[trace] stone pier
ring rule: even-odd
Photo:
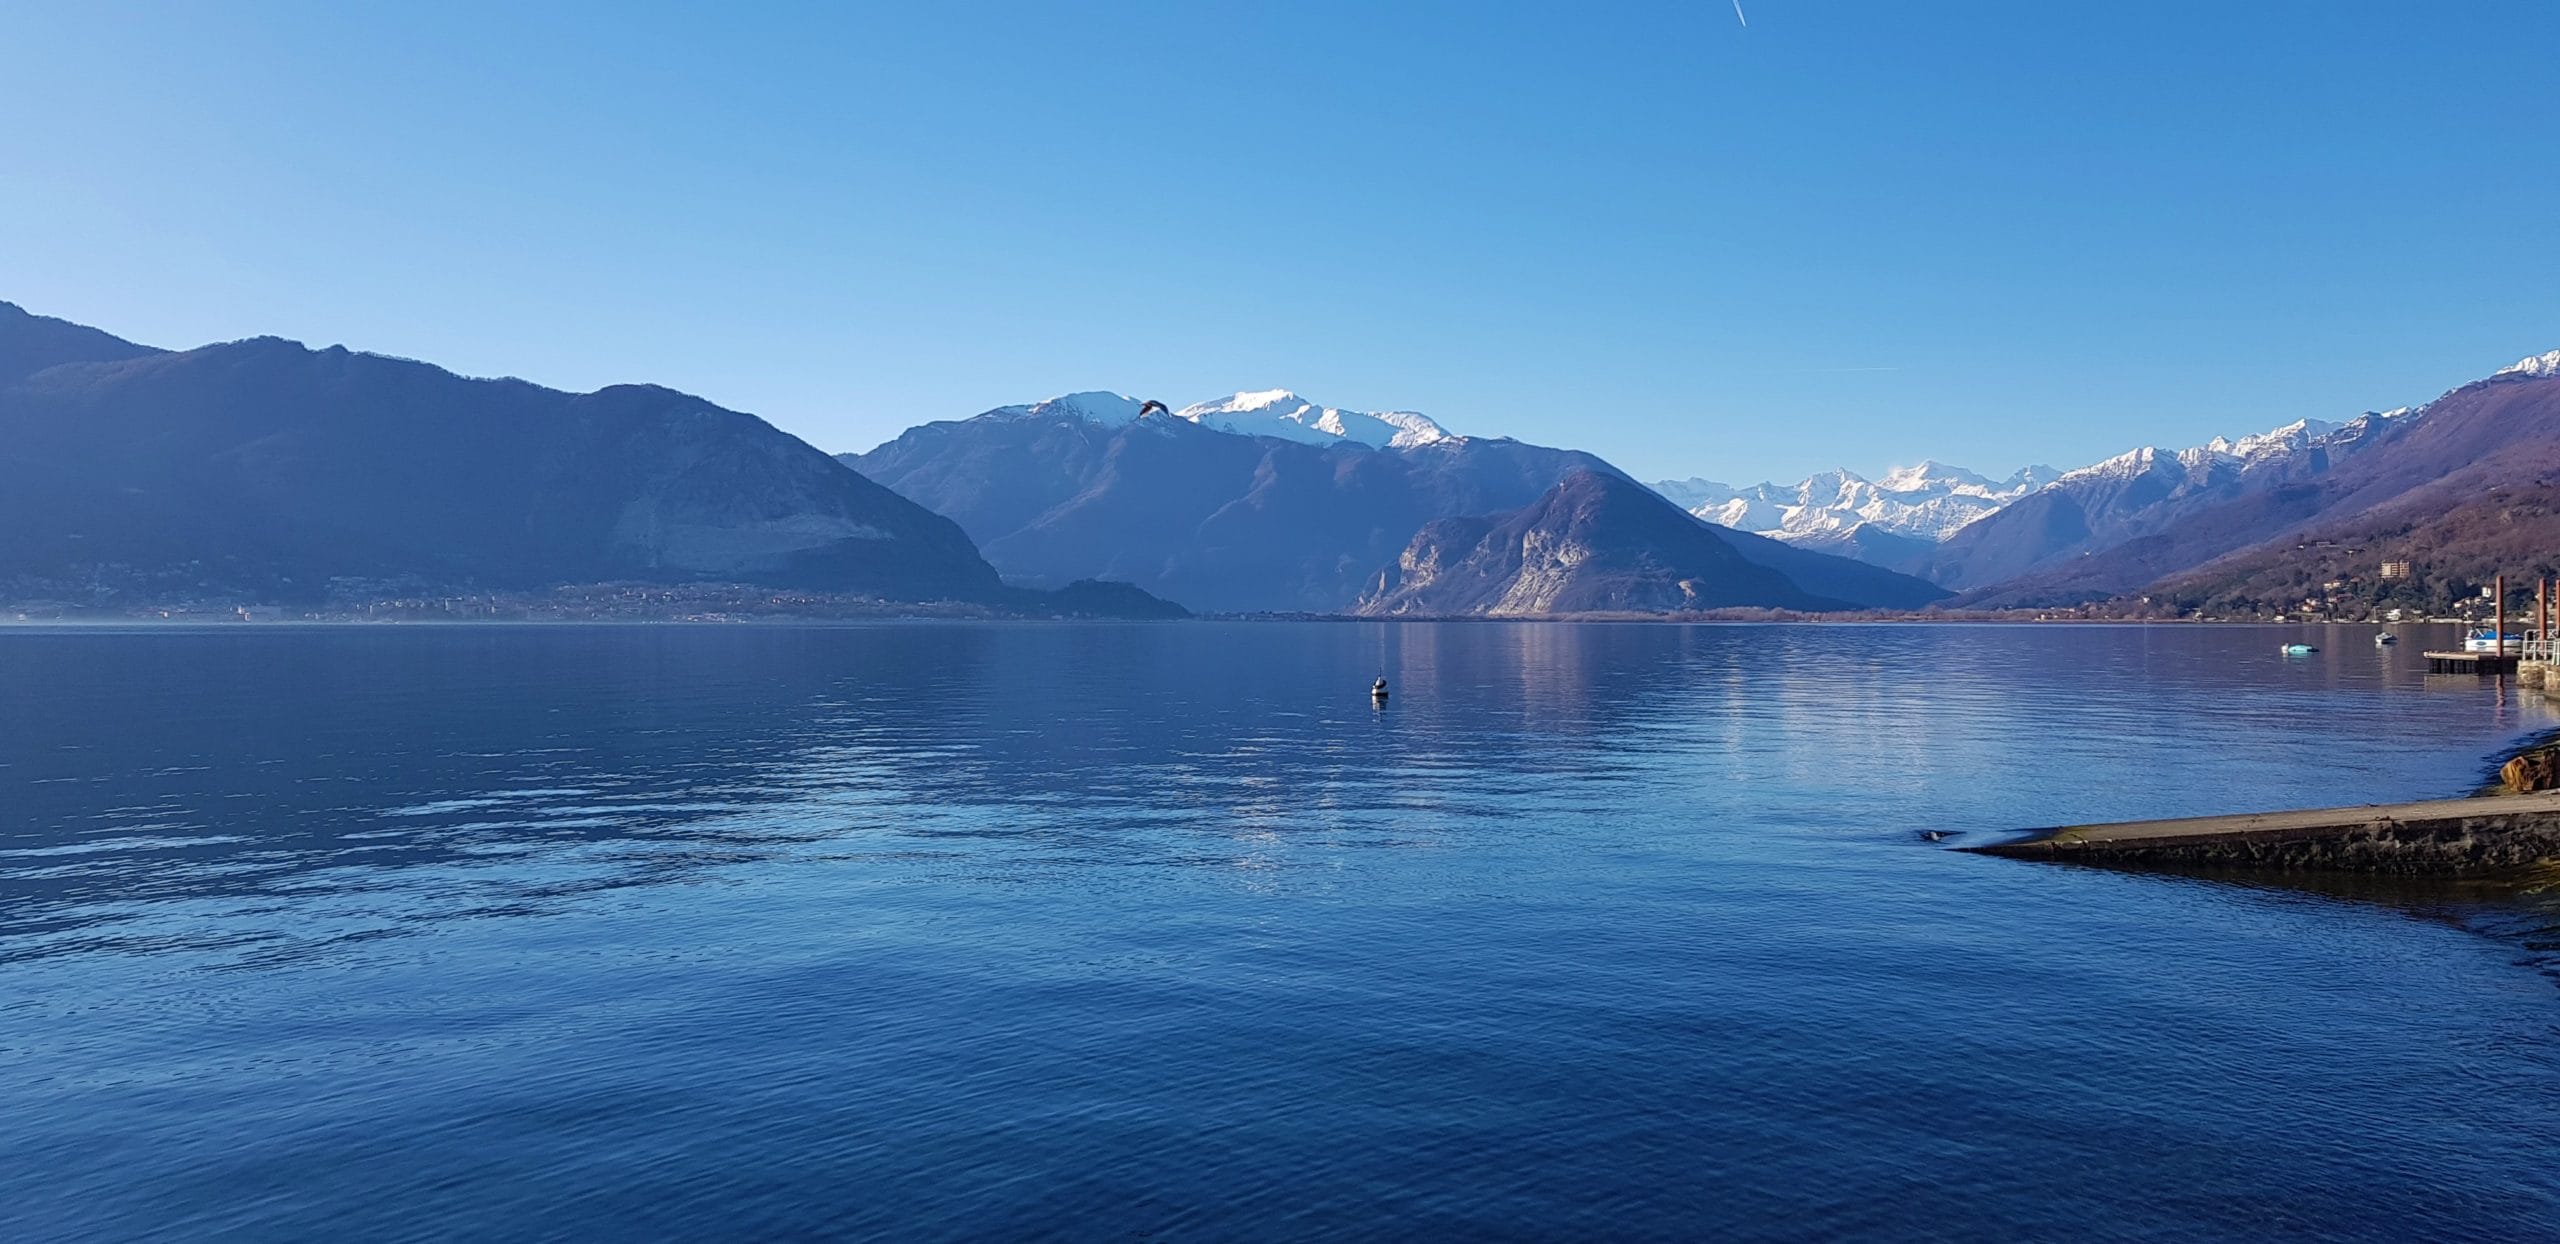
[[[2560,790],[2539,793],[2364,806],[2058,827],[2035,831],[2007,842],[1960,848],[1978,853],[2025,858],[2103,863],[2325,869],[2431,876],[2486,876],[2560,858]]]

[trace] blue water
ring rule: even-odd
[[[2555,723],[2538,696],[2421,673],[2417,641],[2379,652],[2361,630],[2312,631],[2322,654],[2282,659],[2273,628],[1198,624],[0,631],[0,1239],[1265,1238],[1991,1239],[2554,1238],[2560,1222],[2560,998],[2545,899],[2500,891],[2204,879],[2006,861],[1948,851],[1919,833],[2461,793],[2498,745]],[[1382,709],[1364,691],[1382,669],[1398,690]]]

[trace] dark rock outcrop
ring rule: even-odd
[[[2499,771],[2502,790],[2510,793],[2527,793],[2560,789],[2560,749],[2544,748],[2519,754],[2506,762]]]

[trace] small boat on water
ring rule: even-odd
[[[2376,634],[2374,641],[2377,646],[2386,646],[2395,645],[2398,641],[2398,637],[2394,634],[2387,632]]]
[[[2483,628],[2470,632],[2465,638],[2463,650],[2467,653],[2499,653],[2502,649],[2500,635],[2494,630]],[[2509,632],[2503,636],[2503,651],[2510,653],[2520,652],[2526,637],[2519,633]]]
[[[2318,647],[2304,643],[2287,643],[2280,646],[2280,652],[2285,655],[2308,655],[2319,651]]]

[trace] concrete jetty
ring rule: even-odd
[[[1959,848],[1979,853],[2024,858],[2103,863],[2322,869],[2433,876],[2478,876],[2560,859],[2560,790],[2535,793],[2349,807],[2068,826],[2037,830],[2010,841]]]
[[[2429,664],[2429,673],[2474,674],[2485,676],[2520,672],[2525,660],[2520,653],[2499,654],[2486,652],[2448,651],[2429,651],[2421,654]]]

